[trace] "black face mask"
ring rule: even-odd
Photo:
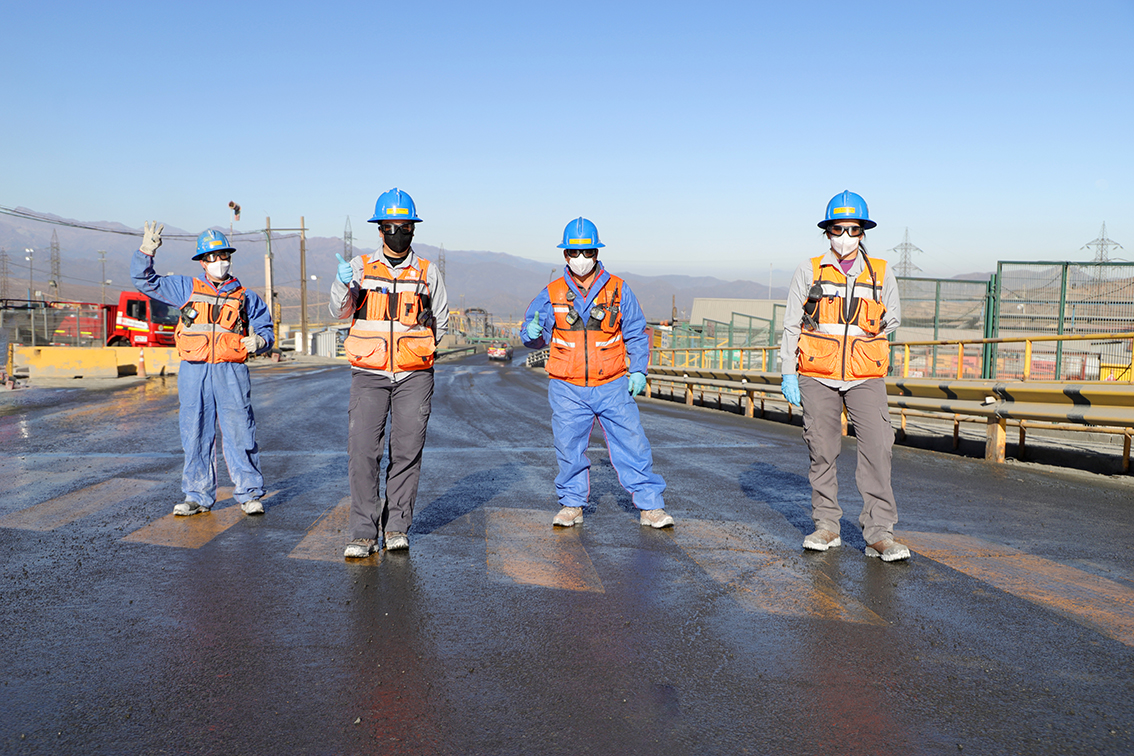
[[[384,233],[383,236],[385,245],[392,251],[399,255],[405,253],[410,247],[413,237],[413,231],[399,227],[392,233]]]

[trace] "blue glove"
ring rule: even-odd
[[[784,396],[790,404],[798,406],[802,408],[802,402],[798,378],[796,374],[783,375],[781,381],[781,389]]]
[[[642,392],[645,388],[647,380],[646,374],[639,372],[633,372],[629,374],[629,391],[631,395],[636,396]]]
[[[343,258],[340,254],[336,253],[339,262],[337,272],[337,277],[340,282],[349,285],[353,278],[353,269],[351,263],[343,259]]]
[[[526,326],[526,334],[529,341],[535,340],[541,336],[543,329],[540,323],[540,312],[536,311],[532,320]]]

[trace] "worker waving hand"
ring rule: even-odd
[[[235,488],[233,495],[247,515],[263,514],[264,480],[260,468],[246,357],[269,350],[274,340],[272,319],[265,303],[256,293],[244,288],[230,272],[233,248],[223,233],[211,229],[199,235],[193,260],[201,262],[203,276],[159,275],[154,271],[154,256],[161,243],[162,226],[147,221],[142,244],[131,262],[131,276],[138,291],[182,310],[175,332],[175,342],[182,361],[178,371],[179,419],[181,438],[185,456],[182,483],[185,500],[174,507],[174,514],[184,516],[207,512],[215,502],[217,481],[216,464],[216,430],[219,423],[223,438],[224,457]]]

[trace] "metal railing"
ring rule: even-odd
[[[985,458],[993,461],[1004,462],[1007,427],[1019,428],[1019,454],[1024,454],[1027,429],[1090,432],[1123,436],[1122,470],[1128,472],[1134,424],[1134,358],[1126,358],[1118,380],[1113,372],[1107,380],[1054,381],[1033,379],[1034,343],[1058,341],[1096,341],[1129,344],[1134,333],[1029,337],[896,343],[891,346],[901,356],[897,370],[902,376],[886,378],[889,408],[899,415],[901,432],[905,434],[907,417],[927,417],[952,421],[954,449],[958,446],[960,422],[987,423]],[[781,375],[768,369],[774,358],[767,353],[773,348],[652,350],[646,396],[650,396],[659,383],[683,386],[685,404],[693,405],[695,391],[716,393],[719,408],[724,394],[735,394],[744,404],[744,416],[755,417],[757,402],[763,417],[766,401],[786,403],[779,391]],[[965,378],[966,345],[974,357],[978,351],[1018,343],[1023,345],[1019,377],[1012,379]],[[911,377],[912,356],[918,347],[956,347],[955,377],[944,382],[938,377]],[[788,419],[792,418],[792,407],[787,405]]]

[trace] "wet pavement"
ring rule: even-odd
[[[1134,495],[1132,479],[1026,465],[996,465],[904,446],[893,451],[901,533],[916,553],[909,563],[884,564],[864,556],[854,484],[854,442],[847,439],[840,472],[844,547],[825,553],[803,553],[798,544],[810,529],[806,450],[798,427],[657,401],[639,404],[677,526],[664,532],[641,528],[597,434],[592,438],[591,505],[581,528],[553,531],[555,464],[543,372],[473,357],[440,364],[410,551],[345,563],[347,366],[340,362],[306,360],[253,366],[253,395],[268,491],[264,517],[246,517],[229,497],[207,515],[174,519],[168,513],[181,498],[175,379],[0,392],[0,753],[9,754],[992,754],[1134,754]]]

